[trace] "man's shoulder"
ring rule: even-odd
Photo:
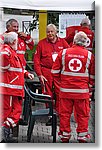
[[[58,41],[61,42],[67,41],[65,39],[65,38],[58,37]]]
[[[81,29],[80,27],[80,32],[82,30],[84,32],[93,33],[93,32],[90,28],[86,27],[82,27]]]
[[[48,43],[47,38],[43,38],[45,39],[41,39],[38,43],[39,44],[47,43],[47,41]]]
[[[4,44],[3,47],[4,52],[6,49],[7,51],[12,49],[10,47],[8,44]]]

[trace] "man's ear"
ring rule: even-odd
[[[91,28],[91,25],[89,25],[89,28]]]
[[[15,39],[12,43],[12,45],[16,44],[17,40]]]

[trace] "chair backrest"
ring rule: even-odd
[[[26,96],[28,97],[26,98],[30,98],[30,102],[31,101],[42,103],[48,104],[49,111],[49,115],[52,115],[53,113],[53,103],[50,95],[38,94],[33,92],[27,85],[26,83],[24,86]]]
[[[27,84],[27,86],[31,89],[33,89],[31,90],[35,93],[40,93],[41,94],[42,93],[42,89],[41,84],[38,77],[35,76],[35,72],[33,72],[34,76],[34,80],[27,79],[25,80],[25,84]]]

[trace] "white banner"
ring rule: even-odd
[[[63,14],[59,15],[59,36],[62,38],[66,37],[66,28],[70,26],[79,26],[80,24],[80,23],[85,16],[86,18],[86,15],[84,14]]]
[[[0,0],[0,7],[10,8],[23,9],[38,10],[52,10],[67,11],[89,11],[94,9],[93,4],[94,0],[71,0],[73,1],[69,0],[49,0],[51,1],[47,0]]]

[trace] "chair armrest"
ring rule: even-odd
[[[51,100],[51,96],[50,95],[40,94],[35,93],[30,90],[29,89],[30,94],[34,97],[38,98],[47,99]]]
[[[52,103],[51,96],[47,95],[39,94],[37,94],[33,92],[27,87],[24,85],[24,88],[29,97],[33,100],[39,102],[48,103]]]
[[[52,103],[52,100],[44,99],[39,98],[35,98],[31,96],[30,97],[31,99],[37,102],[48,103]]]

